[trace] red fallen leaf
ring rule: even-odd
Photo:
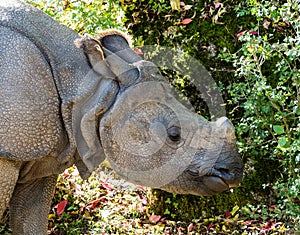
[[[242,224],[246,226],[248,226],[252,224],[252,221],[248,220],[249,221],[244,221]]]
[[[157,15],[159,13],[157,11],[153,11],[148,14],[154,15]]]
[[[145,193],[146,193],[146,189],[142,186],[140,185],[136,185],[136,188],[141,190]]]
[[[185,24],[188,24],[192,22],[192,19],[191,18],[187,18],[183,20],[182,19],[181,24],[187,25]]]
[[[230,217],[231,216],[231,212],[229,211],[228,210],[225,214],[225,217],[226,219]]]
[[[271,221],[267,222],[267,223],[263,228],[263,230],[267,230],[271,229],[275,227],[277,223],[276,222],[272,222]]]
[[[86,206],[87,209],[92,210],[96,208],[99,204],[101,200],[102,199],[98,199],[94,200],[88,203]]]
[[[269,208],[274,210],[275,208],[276,210],[276,205],[272,205],[270,206],[269,207]]]
[[[283,27],[281,27],[277,25],[276,25],[273,27],[280,31],[283,31],[284,30]]]
[[[84,194],[83,190],[82,189],[81,185],[80,185],[76,183],[74,186],[75,191],[74,194],[79,196]]]
[[[161,218],[161,216],[157,215],[152,215],[149,217],[149,221],[154,224],[156,224],[158,221],[159,223],[159,221]]]
[[[66,178],[70,175],[67,168],[62,174],[63,178]]]
[[[267,225],[266,224],[263,228],[263,230],[267,230],[271,228],[271,224],[270,226],[268,222]]]
[[[216,2],[215,5],[215,9],[219,8],[221,5],[221,3],[220,2]]]
[[[191,232],[193,230],[194,226],[193,222],[192,224],[191,222],[187,228],[188,232]]]
[[[114,186],[108,183],[102,182],[101,183],[102,187],[106,189],[107,190],[115,190]]]
[[[249,34],[254,35],[258,35],[260,33],[257,31],[252,31],[250,32],[249,33]]]
[[[57,204],[57,214],[60,215],[64,212],[65,209],[68,202],[68,200],[64,200],[60,202]]]
[[[143,52],[140,48],[139,48],[134,48],[135,53],[139,55],[145,54]]]
[[[208,227],[208,229],[210,229],[214,227],[214,224],[212,223],[210,223]]]
[[[236,34],[236,37],[240,37],[244,35],[245,33],[249,31],[250,30],[244,30],[246,31],[242,31]]]

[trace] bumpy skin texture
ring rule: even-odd
[[[11,0],[13,1],[0,1],[0,216],[10,201],[11,215],[11,225],[14,234],[46,234],[47,228],[47,217],[57,175],[65,169],[74,163],[78,166],[84,176],[88,176],[89,172],[77,154],[72,128],[72,111],[76,102],[78,103],[91,93],[94,83],[99,80],[99,75],[93,72],[82,50],[74,47],[74,41],[79,35],[56,22],[38,10],[22,2]]]
[[[1,106],[1,118],[0,129],[2,133],[0,136],[0,148],[2,153],[7,159],[24,161],[39,158],[46,155],[57,154],[57,146],[61,142],[62,130],[59,113],[59,99],[52,76],[50,67],[39,49],[27,38],[5,27],[0,27],[0,38],[1,56],[0,60],[1,74],[0,100]]]
[[[0,193],[1,191],[0,198],[0,217],[2,216],[5,209],[8,205],[14,188],[18,178],[19,174],[19,170],[20,164],[15,162],[10,161],[5,159],[0,159]]]
[[[10,210],[11,218],[11,227],[13,231],[13,234],[44,234],[47,229],[48,222],[46,218],[48,217],[49,209],[54,192],[55,187],[57,179],[57,175],[53,175],[51,176],[42,178],[29,181],[25,183],[17,183],[15,188],[11,202]]]

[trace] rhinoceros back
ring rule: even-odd
[[[76,97],[81,95],[77,90],[78,85],[90,69],[86,58],[81,49],[76,48],[73,41],[79,37],[77,33],[65,26],[57,22],[39,10],[18,0],[10,0],[8,1],[0,1],[0,25],[8,28],[22,35],[32,42],[41,52],[51,67],[54,79],[60,96],[63,101],[76,99]]]
[[[3,157],[16,160],[30,160],[48,155],[57,154],[58,149],[62,136],[62,126],[59,114],[59,100],[49,65],[38,48],[27,38],[9,28],[0,26],[0,157]]]
[[[74,155],[76,148],[72,131],[72,114],[73,104],[92,88],[93,84],[85,78],[90,75],[91,79],[96,78],[96,74],[91,74],[91,68],[82,50],[74,46],[74,40],[79,37],[77,33],[55,21],[39,10],[21,1],[15,0],[0,1],[0,25],[1,29],[0,64],[0,157],[14,158],[28,160],[47,154],[51,154],[56,151],[61,152],[60,159],[67,160]],[[4,53],[11,55],[9,62],[5,57]],[[60,141],[61,137],[65,140],[67,134],[67,141]],[[11,91],[3,92],[10,87]],[[18,51],[15,50],[14,46],[18,46]],[[60,133],[63,125],[64,132]]]

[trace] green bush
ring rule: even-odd
[[[40,9],[49,15],[53,18],[71,28],[81,34],[86,33],[93,35],[102,30],[110,28],[124,29],[122,21],[122,17],[123,13],[119,5],[119,0],[115,1],[111,0],[96,0],[92,1],[86,0],[82,1],[72,0],[46,0],[48,1],[40,0],[25,0],[30,4]]]
[[[227,87],[232,97],[229,103],[238,104],[237,108],[243,112],[243,116],[236,126],[239,142],[239,146],[243,154],[251,158],[256,157],[258,163],[263,164],[265,160],[273,159],[279,162],[279,169],[273,169],[279,176],[273,187],[279,198],[278,204],[284,206],[287,218],[300,221],[300,171],[299,167],[300,157],[300,53],[300,4],[295,1],[288,1],[283,4],[276,1],[260,1],[244,6],[240,6],[236,9],[240,15],[250,14],[257,19],[257,24],[248,31],[244,31],[239,37],[242,47],[233,55],[232,59],[236,68],[236,77],[240,80]]]
[[[219,2],[206,0],[202,1],[183,1],[179,11],[172,9],[170,1],[123,0],[123,8],[126,15],[125,22],[131,34],[135,35],[136,45],[147,45],[158,44],[185,51],[198,60],[208,69],[222,90],[223,97],[226,102],[227,114],[235,124],[239,149],[245,163],[245,177],[241,188],[229,199],[222,195],[211,198],[201,199],[207,203],[208,211],[217,207],[218,212],[228,209],[225,205],[242,204],[246,202],[239,201],[241,193],[249,198],[245,201],[258,203],[278,203],[284,210],[286,219],[299,220],[299,162],[300,158],[299,129],[300,100],[299,95],[299,39],[299,2],[290,0],[284,1],[257,1],[235,2],[225,1]],[[163,213],[166,209],[173,217],[180,218],[192,207],[190,215],[194,213],[203,214],[201,210],[206,210],[201,203],[196,203],[196,198],[189,196],[174,196],[156,190],[153,196],[158,198],[158,204],[154,205],[155,209]],[[166,74],[173,78],[173,83],[191,99],[192,103],[201,114],[207,115],[199,99],[199,94],[189,87],[189,83],[185,80],[182,85],[177,83],[183,79],[167,71]],[[172,203],[164,203],[170,197],[174,203],[192,201],[189,206],[173,208]],[[225,202],[218,205],[212,202]]]

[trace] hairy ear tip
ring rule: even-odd
[[[132,45],[132,37],[124,32],[120,30],[116,29],[106,29],[108,30],[104,30],[100,32],[97,36],[97,39],[98,37],[100,41],[104,38],[108,36],[118,35],[125,39],[128,44],[129,47],[133,46]]]
[[[82,38],[78,38],[74,40],[74,43],[77,48],[83,48],[84,44],[83,39]]]
[[[87,34],[83,35],[81,37],[74,40],[74,43],[77,48],[83,48],[91,46],[95,44],[101,44],[100,42],[89,35]]]

